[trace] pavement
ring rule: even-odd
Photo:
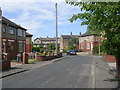
[[[114,74],[113,70],[110,69],[114,67],[114,64],[110,64],[103,61],[102,56],[94,56],[94,58],[95,64],[94,62],[95,68],[95,88],[102,88],[100,87],[107,88],[117,88],[118,90],[118,83],[115,79],[115,72]]]
[[[115,77],[116,75],[116,63],[114,62],[105,62],[109,68],[111,74]],[[76,54],[83,56],[93,56],[91,51],[87,52],[79,52]],[[98,57],[102,57],[100,56],[95,56]]]
[[[21,63],[12,65],[11,69],[3,71],[2,74],[1,76],[0,74],[0,78],[8,77],[9,76],[23,72],[33,70],[35,69],[46,65],[49,64],[56,62],[65,58],[69,58],[66,56],[59,58],[47,61],[41,61],[36,63],[28,64],[19,64]]]

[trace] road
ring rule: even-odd
[[[94,57],[88,56],[82,56],[76,55],[78,56],[70,56],[67,58],[47,65],[36,69],[24,72],[11,76],[4,78],[3,79],[3,88],[91,88],[93,87],[94,89],[94,67],[93,65],[94,61]]]

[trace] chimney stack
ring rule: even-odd
[[[78,34],[81,35],[81,32]]]

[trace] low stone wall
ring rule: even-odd
[[[116,62],[116,60],[115,56],[109,55],[103,55],[102,57],[105,62]]]
[[[8,60],[0,60],[0,69],[1,71],[6,70],[11,68],[10,61]]]

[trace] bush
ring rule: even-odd
[[[56,52],[53,50],[47,50],[46,53],[47,53],[50,52],[48,53]]]
[[[99,53],[99,46],[95,46],[94,48],[93,46],[93,54]],[[101,52],[105,51],[103,50],[103,46],[100,46],[100,52]]]
[[[32,47],[32,50],[35,51],[40,52],[40,48],[38,47]]]
[[[67,45],[66,50],[70,50],[75,48],[72,46],[68,46]]]
[[[62,52],[65,53],[68,51],[65,49],[64,48]]]

